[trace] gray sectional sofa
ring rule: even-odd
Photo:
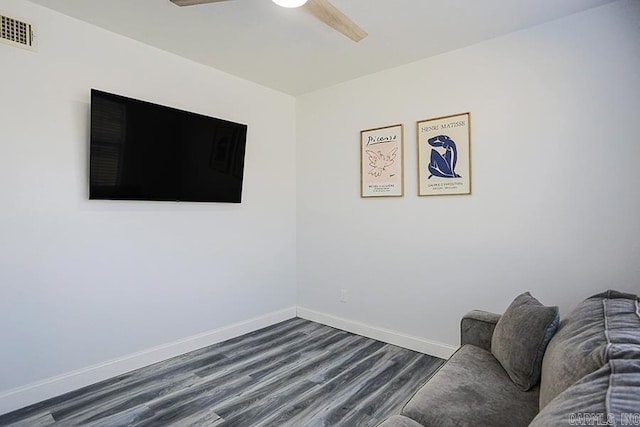
[[[640,425],[640,305],[638,296],[608,291],[586,299],[560,322],[557,307],[545,307],[528,293],[518,296],[502,315],[479,311],[471,311],[461,321],[461,347],[421,389],[410,399],[400,413],[383,422],[379,427],[462,427],[466,426],[507,427],[529,426],[542,427],[588,425]]]

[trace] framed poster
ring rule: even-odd
[[[361,197],[384,197],[403,196],[404,191],[403,168],[404,170],[403,125],[399,124],[385,127],[361,131]]]
[[[458,195],[471,194],[470,130],[470,112],[460,114],[435,118],[417,122],[418,160],[418,190],[419,196],[445,195]]]

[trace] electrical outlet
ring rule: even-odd
[[[341,289],[340,294],[340,302],[345,303],[347,303],[348,302],[349,294],[348,290],[344,289]]]

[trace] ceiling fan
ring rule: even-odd
[[[272,0],[277,4],[284,7],[298,7],[304,5],[311,14],[329,26],[356,42],[358,42],[366,37],[369,34],[361,28],[337,8],[327,0]],[[222,2],[230,0],[169,0],[179,6],[189,6],[210,3]]]

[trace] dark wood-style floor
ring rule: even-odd
[[[0,416],[0,426],[155,426],[214,426],[218,427],[281,426],[340,426],[359,427],[374,426],[390,415],[398,412],[403,404],[442,364],[443,360],[297,318],[258,331],[149,366],[5,415]]]

